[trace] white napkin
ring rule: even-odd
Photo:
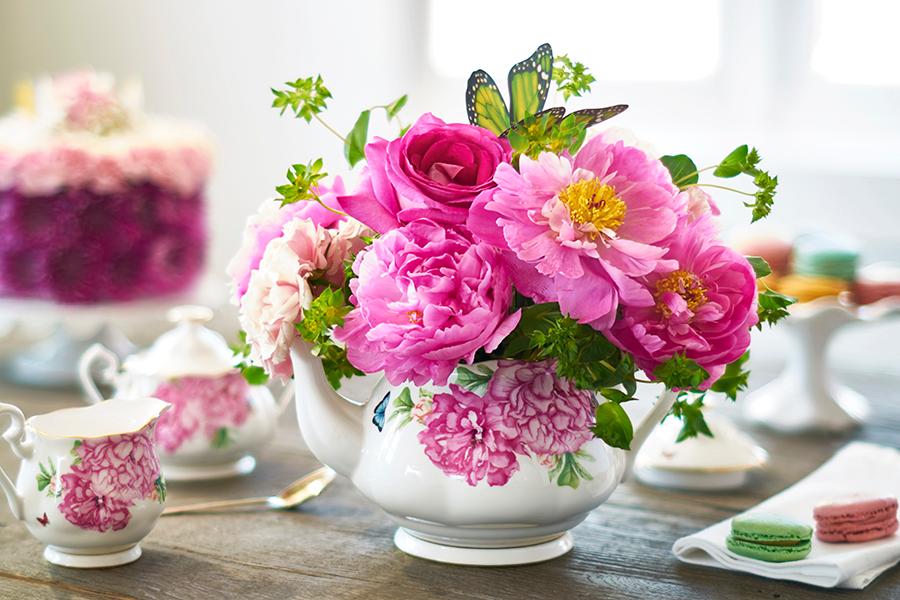
[[[685,562],[746,572],[770,578],[792,580],[822,587],[864,588],[880,574],[900,561],[900,534],[883,539],[860,543],[825,543],[813,538],[811,553],[803,560],[783,563],[770,563],[735,555],[725,548],[725,538],[730,533],[731,519],[727,519],[692,535],[677,540],[672,547],[675,556]],[[871,444],[856,442],[845,446],[827,462],[800,482],[754,507],[747,513],[759,511],[780,514],[814,526],[812,511],[816,504],[831,497],[854,493],[900,496],[900,450]]]

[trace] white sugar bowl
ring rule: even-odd
[[[236,366],[234,354],[222,336],[203,325],[214,316],[210,309],[200,306],[180,306],[169,311],[168,318],[177,325],[161,336],[147,349],[127,357],[121,365],[115,354],[99,344],[90,347],[81,358],[78,375],[89,402],[96,403],[104,400],[92,376],[95,364],[101,363],[100,381],[113,386],[113,397],[157,397],[171,404],[173,408],[161,417],[155,431],[155,440],[165,475],[171,481],[213,479],[249,473],[255,468],[254,454],[273,434],[279,417],[290,400],[292,390],[286,389],[277,402],[266,385],[250,385]]]

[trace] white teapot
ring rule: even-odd
[[[349,478],[364,495],[381,508],[400,526],[393,540],[406,553],[436,561],[476,565],[506,565],[536,562],[560,556],[573,546],[570,531],[606,500],[630,469],[632,461],[652,429],[671,408],[676,395],[665,391],[634,433],[630,452],[609,446],[592,435],[595,396],[556,376],[553,364],[518,361],[493,361],[458,367],[447,386],[391,385],[383,378],[364,405],[353,404],[332,389],[320,364],[304,341],[296,341],[291,353],[297,392],[296,406],[300,428],[307,445],[320,461]]]
[[[201,306],[183,306],[169,310],[168,319],[178,325],[157,339],[150,348],[127,357],[120,367],[117,355],[97,343],[84,352],[79,365],[79,377],[88,401],[98,403],[104,400],[91,375],[95,362],[102,361],[101,380],[113,386],[115,397],[156,397],[172,404],[172,410],[162,417],[156,429],[155,438],[166,477],[172,481],[213,479],[249,473],[255,466],[254,452],[272,437],[279,417],[289,402],[292,390],[286,388],[277,403],[267,386],[248,384],[236,367],[233,353],[222,336],[202,325],[213,317],[212,310]]]
[[[11,424],[2,435],[21,462],[16,484],[0,469],[0,488],[6,495],[13,516],[22,521],[33,536],[46,545],[44,557],[53,564],[81,568],[108,567],[132,562],[141,556],[140,542],[153,528],[164,507],[166,486],[152,439],[154,424],[170,405],[155,398],[114,399],[94,406],[70,408],[32,417],[27,420],[16,406],[0,403],[0,417],[9,416]]]

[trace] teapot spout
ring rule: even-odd
[[[343,475],[351,478],[361,455],[363,436],[363,408],[346,400],[335,391],[327,380],[320,360],[311,354],[309,344],[299,339],[291,348],[291,355],[295,381],[296,407],[299,426],[305,442],[316,457],[323,463]]]
[[[648,439],[653,430],[662,420],[668,413],[677,399],[677,393],[673,391],[666,389],[662,393],[654,405],[635,431],[633,437],[631,445],[631,449],[627,452],[625,469],[621,480],[624,481],[631,478],[636,457],[645,441]]]

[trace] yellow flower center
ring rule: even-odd
[[[676,293],[684,299],[689,310],[694,311],[700,306],[707,302],[706,289],[699,277],[694,274],[684,270],[678,270],[657,281],[655,295],[657,309],[666,317],[671,316],[671,310],[663,300],[663,295],[668,292]]]
[[[596,238],[603,231],[614,231],[623,224],[626,212],[626,205],[616,194],[616,190],[611,186],[603,183],[597,178],[572,183],[559,192],[558,196],[561,202],[568,208],[571,220],[577,224],[592,224],[597,231],[588,234],[591,239]]]
[[[407,316],[411,324],[416,324],[421,326],[423,318],[423,313],[418,310],[411,310],[407,312]]]

